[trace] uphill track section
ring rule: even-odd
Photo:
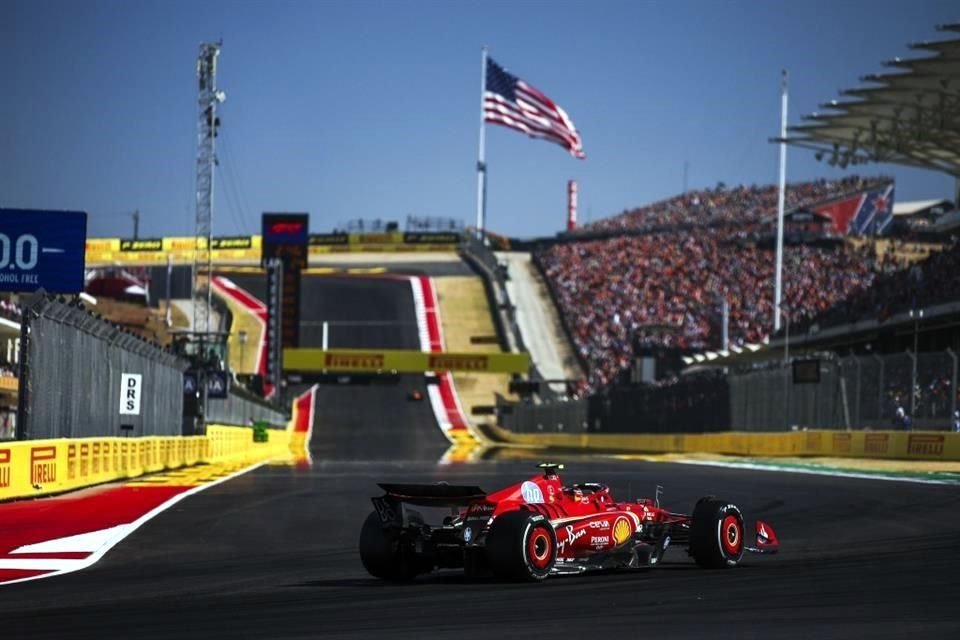
[[[319,386],[316,401],[316,416],[310,453],[317,460],[332,459],[348,460],[377,458],[396,459],[423,457],[439,458],[449,445],[437,425],[436,418],[426,400],[415,402],[408,400],[410,393],[417,389],[426,397],[426,383],[423,375],[402,375],[391,378],[366,380],[359,384],[355,376],[346,384],[324,384]],[[322,347],[323,322],[328,322],[328,345],[332,348],[384,349],[421,349],[410,283],[406,278],[346,276],[304,276],[301,285],[301,313],[300,346],[305,347]],[[262,300],[265,293],[264,276],[232,275],[229,279]]]

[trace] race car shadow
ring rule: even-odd
[[[386,588],[399,586],[410,587],[425,587],[443,585],[493,585],[516,584],[490,576],[468,577],[461,573],[453,572],[446,572],[420,576],[410,581],[390,581],[369,577],[330,579],[312,580],[282,585],[285,588]],[[553,575],[546,582],[563,581],[572,578],[585,578],[605,576],[616,576],[653,574],[657,572],[669,572],[704,571],[693,563],[687,562],[664,562],[657,566],[632,569],[612,569],[596,570],[581,574]]]

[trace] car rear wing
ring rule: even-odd
[[[383,496],[370,498],[383,524],[396,524],[405,527],[406,521],[403,506],[407,504],[415,506],[436,507],[465,507],[474,502],[484,500],[487,494],[481,488],[474,486],[451,485],[446,483],[430,484],[397,484],[377,483],[386,492]]]
[[[434,506],[438,507],[453,506],[466,506],[475,501],[486,499],[487,493],[475,486],[453,485],[444,483],[432,484],[393,484],[377,483],[386,493],[385,498],[418,506]]]

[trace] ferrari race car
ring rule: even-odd
[[[639,499],[634,502],[615,502],[606,485],[591,483],[564,486],[558,472],[563,465],[546,463],[539,465],[543,473],[489,495],[473,486],[405,484],[380,484],[386,495],[371,498],[375,509],[366,519],[360,533],[359,548],[362,564],[372,576],[388,580],[408,580],[439,568],[462,568],[467,576],[491,575],[506,580],[539,581],[551,575],[578,574],[594,570],[637,569],[656,565],[669,547],[684,547],[700,567],[717,569],[739,565],[745,552],[768,554],[776,552],[780,546],[771,524],[757,520],[754,545],[747,545],[743,516],[737,505],[711,497],[701,498],[690,515],[674,513],[660,506],[660,487],[654,499]],[[450,508],[450,513],[439,526],[428,525],[412,506]]]

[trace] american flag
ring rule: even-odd
[[[580,137],[573,123],[565,111],[537,89],[508,72],[488,57],[486,71],[483,110],[485,122],[496,123],[519,131],[531,137],[545,139],[561,145],[577,158],[585,159]]]

